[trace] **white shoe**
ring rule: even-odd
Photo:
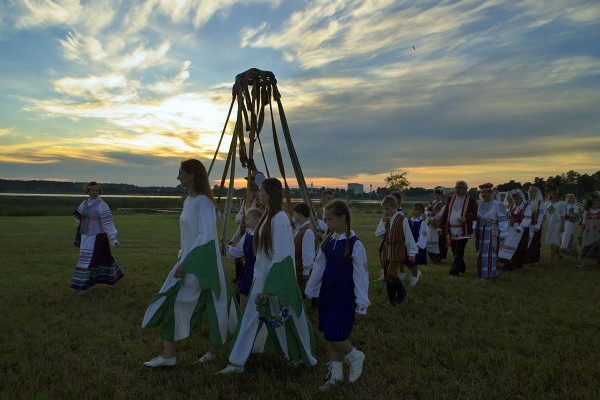
[[[304,365],[304,362],[301,360],[293,360],[289,362],[289,365],[295,368],[296,368],[300,367]]]
[[[176,356],[169,358],[164,358],[160,356],[149,361],[142,363],[145,365],[152,368],[162,367],[166,367],[175,366],[177,361]]]
[[[237,374],[245,372],[245,370],[244,366],[240,366],[235,364],[228,364],[225,368],[215,373],[216,374]]]
[[[379,282],[384,280],[384,278],[385,277],[381,276],[380,277],[374,280],[374,281]]]
[[[216,356],[209,351],[207,353],[197,359],[197,363],[201,364],[209,362],[214,360]]]
[[[416,277],[414,276],[411,277],[409,285],[410,287],[414,287],[416,286],[418,281],[419,281],[421,275],[421,271],[418,271],[418,273]]]
[[[325,391],[339,383],[343,381],[343,362],[333,361],[328,364],[329,366],[329,371],[327,377],[330,377],[324,384],[319,387],[319,390]]]
[[[347,363],[348,363],[350,367],[349,376],[349,382],[355,382],[359,378],[362,372],[363,365],[365,358],[365,354],[354,347],[344,358]]]
[[[399,272],[398,277],[400,280],[401,281],[403,282],[405,279],[405,273],[400,273]]]

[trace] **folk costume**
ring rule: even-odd
[[[246,207],[246,199],[244,198],[241,203],[240,208],[235,218],[235,223],[240,226],[231,239],[230,243],[238,243],[241,239],[241,238],[247,231],[245,220],[245,214],[248,209],[253,208],[258,208],[264,213],[267,207],[260,203],[257,193],[251,192],[250,195],[249,207]],[[237,283],[242,272],[245,261],[243,255],[234,259],[235,271],[235,279],[232,281]],[[264,180],[264,175],[259,172],[256,173],[257,179],[253,175],[253,180],[259,184]]]
[[[562,236],[561,247],[561,252],[568,255],[577,256],[577,253],[574,238],[575,228],[580,216],[580,210],[578,204],[573,204],[567,203],[565,207],[565,220],[564,231]]]
[[[413,262],[407,260],[403,263],[408,267],[422,265],[427,265],[427,254],[426,250],[427,244],[429,237],[429,228],[425,220],[421,217],[416,218],[412,217],[408,219],[409,225],[414,242],[415,241],[418,251]],[[436,232],[437,235],[437,229]]]
[[[117,232],[110,209],[100,197],[83,201],[78,207],[75,214],[79,223],[79,229],[81,234],[80,249],[80,256],[70,283],[70,287],[79,291],[84,291],[97,284],[115,285],[124,275],[110,252],[109,241],[114,245],[118,243],[117,238]]]
[[[429,228],[429,237],[428,237],[426,249],[430,259],[434,264],[438,264],[447,257],[447,248],[445,245],[445,235],[442,233],[438,233],[437,229],[441,218],[443,214],[444,204],[444,200],[436,201],[435,199],[431,201],[426,210],[426,218]],[[442,193],[441,190],[436,189],[438,193]]]
[[[228,329],[231,333],[236,328],[239,311],[232,289],[224,273],[218,245],[215,208],[211,200],[206,195],[189,196],[185,199],[180,219],[181,250],[177,261],[169,273],[159,292],[153,295],[142,322],[142,328],[162,325],[162,337],[167,341],[173,342],[185,339],[200,328],[205,312],[208,318],[209,342],[214,347],[221,347],[226,341]],[[183,262],[185,275],[181,278],[174,278],[175,271]]]
[[[237,285],[238,293],[248,296],[252,284],[253,278],[255,261],[256,259],[253,248],[253,243],[254,231],[249,229],[246,232],[239,241],[236,246],[228,245],[225,248],[225,253],[227,257],[238,258],[244,258],[244,263],[237,281]]]
[[[355,320],[355,313],[366,314],[370,303],[368,296],[368,271],[366,251],[362,243],[352,230],[348,239],[345,234],[332,234],[327,237],[323,248],[319,253],[315,261],[314,277],[306,288],[307,297],[319,297],[320,301],[319,316],[319,328],[324,334],[325,339],[329,341],[343,341],[349,339]],[[351,262],[347,263],[344,259],[346,243],[349,239]]]
[[[493,278],[497,276],[497,260],[500,244],[500,240],[505,238],[508,233],[508,226],[507,215],[504,209],[497,200],[491,199],[488,203],[482,200],[478,201],[476,237],[475,245],[477,253],[477,272],[478,278],[483,279]],[[480,190],[492,190],[492,184],[486,185],[480,185]]]
[[[581,247],[581,259],[594,260],[600,263],[600,208],[588,208],[583,215],[582,224]],[[600,196],[597,192],[591,196],[597,196],[596,199],[600,201]]]
[[[304,276],[309,277],[315,258],[316,244],[317,244],[315,235],[310,226],[310,220],[306,220],[303,224],[297,226],[294,230],[293,237],[294,239],[295,255],[296,279],[301,293],[304,293],[306,283],[304,280]]]
[[[554,202],[550,200],[545,202],[545,218],[547,222],[546,227],[546,239],[545,244],[549,245],[560,246],[562,242],[562,234],[564,230],[565,217],[566,213],[566,203],[561,200]]]
[[[525,258],[525,264],[539,263],[541,252],[541,244],[542,228],[545,212],[545,204],[543,200],[543,196],[539,188],[536,188],[536,194],[535,199],[531,199],[528,203],[531,210],[531,223],[528,230],[529,232],[529,238],[527,252]]]
[[[477,204],[474,198],[467,196],[462,196],[452,195],[449,199],[444,208],[442,216],[439,223],[439,229],[441,229],[446,239],[446,247],[451,247],[454,256],[454,260],[449,271],[450,275],[457,276],[462,272],[466,272],[466,265],[464,261],[464,254],[467,243],[473,232],[473,223],[477,218]],[[465,221],[461,223],[457,219],[461,217],[465,218]]]
[[[511,196],[519,196],[522,200],[521,204],[517,206],[514,202],[509,205],[507,210],[508,224],[508,232],[505,240],[502,242],[498,256],[504,263],[504,269],[509,271],[522,268],[525,263],[525,259],[529,240],[529,234],[528,229],[532,221],[531,214],[531,208],[525,199],[523,192],[519,188],[511,191]]]
[[[383,237],[384,245],[382,255],[384,262],[384,273],[388,298],[392,305],[402,303],[407,293],[401,281],[398,277],[398,272],[402,263],[409,257],[415,256],[418,252],[408,221],[405,217],[397,211],[392,217],[380,220],[375,232],[375,237]]]
[[[242,319],[238,326],[229,358],[229,362],[239,367],[244,365],[252,352],[269,353],[282,353],[286,359],[293,361],[301,361],[307,366],[314,366],[317,362],[315,355],[316,338],[311,324],[306,315],[301,294],[295,279],[294,250],[292,231],[289,219],[284,211],[280,211],[271,219],[272,247],[268,255],[261,249],[257,251],[254,272],[254,278]],[[256,301],[257,307],[251,306]],[[262,298],[263,293],[269,297]],[[258,233],[262,234],[263,226]]]

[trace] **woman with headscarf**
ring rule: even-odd
[[[523,192],[519,189],[515,189],[511,191],[512,202],[508,207],[507,211],[508,223],[508,233],[500,248],[498,256],[500,260],[504,265],[503,269],[509,271],[522,268],[524,264],[529,238],[529,234],[528,229],[531,223],[531,208],[525,198]]]
[[[545,204],[541,190],[538,187],[531,185],[528,190],[528,194],[529,198],[528,203],[531,209],[531,223],[529,227],[529,236],[526,256],[525,257],[525,264],[538,264],[540,260],[541,248],[541,240],[542,228],[545,212]]]

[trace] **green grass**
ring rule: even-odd
[[[550,265],[546,246],[539,266],[528,266],[522,271],[504,273],[494,281],[477,281],[473,241],[467,246],[467,274],[457,279],[446,278],[449,264],[423,267],[423,275],[417,288],[411,289],[405,303],[396,309],[386,304],[383,285],[372,281],[380,273],[376,255],[378,242],[373,233],[379,214],[374,210],[353,215],[354,228],[367,247],[371,278],[370,297],[372,304],[366,318],[358,321],[350,341],[367,354],[363,376],[355,384],[345,383],[323,395],[317,387],[325,381],[327,356],[323,342],[316,353],[320,364],[313,368],[291,369],[281,356],[252,355],[247,364],[247,373],[237,376],[214,376],[226,364],[226,353],[215,363],[199,367],[194,360],[208,349],[207,328],[178,344],[178,364],[174,369],[152,370],[141,363],[161,353],[162,342],[157,329],[141,330],[140,323],[151,294],[160,288],[176,257],[179,246],[178,214],[114,213],[121,246],[112,252],[126,275],[115,287],[96,286],[87,297],[79,297],[68,285],[79,251],[72,244],[75,225],[69,213],[65,216],[23,217],[0,217],[0,269],[0,301],[4,318],[0,327],[0,398],[48,399],[99,398],[296,399],[511,399],[596,399],[600,391],[600,311],[599,270],[596,266],[576,267],[574,260],[563,260],[560,264]],[[226,272],[232,277],[234,265],[226,259]]]

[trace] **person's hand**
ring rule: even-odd
[[[221,241],[220,244],[220,252],[222,256],[225,256],[226,254],[225,247],[226,245],[224,241]]]
[[[409,256],[408,259],[408,261],[413,262],[415,261],[415,257],[413,256]]]
[[[261,291],[260,296],[263,299],[267,299],[269,296],[270,295],[263,292],[262,293]]]
[[[112,245],[115,247],[119,247],[120,244],[118,240],[114,239],[113,241],[112,239]]]
[[[303,282],[306,282],[304,283],[308,282],[310,276],[308,275],[302,275],[302,278]]]
[[[182,278],[185,274],[184,270],[184,266],[183,261],[177,268],[174,275],[175,278]]]

